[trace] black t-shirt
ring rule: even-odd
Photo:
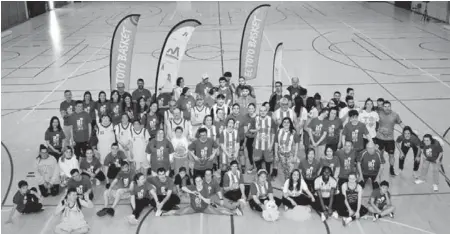
[[[181,187],[191,185],[190,179],[188,175],[185,175],[182,179],[181,177],[178,173],[175,177],[174,182],[174,184],[179,186]]]

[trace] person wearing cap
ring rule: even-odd
[[[197,94],[201,96],[206,96],[209,94],[209,90],[213,88],[213,85],[209,82],[209,78],[208,74],[204,74],[202,77],[202,81],[196,85],[195,92]]]
[[[196,99],[196,104],[192,109],[191,107],[190,114],[192,127],[192,131],[194,134],[197,133],[198,128],[203,124],[203,120],[204,120],[206,116],[210,114],[210,108],[205,106],[204,103],[204,99],[202,95],[198,95]]]
[[[249,198],[250,196],[249,204],[251,209],[256,211],[261,212],[266,209],[265,204],[266,201],[273,201],[278,207],[282,204],[282,200],[279,198],[274,196],[273,192],[273,188],[270,180],[267,180],[268,172],[264,169],[260,169],[257,173],[256,181],[250,184],[250,193]]]
[[[239,105],[244,108],[241,108],[241,113],[242,115],[246,115],[248,113],[248,109],[246,107],[251,103],[256,104],[256,99],[252,96],[251,95],[251,87],[247,85],[245,85],[240,88],[241,92],[241,95],[237,98],[235,103],[239,104]]]
[[[123,101],[126,95],[130,95],[131,97],[131,94],[125,91],[125,84],[122,82],[118,82],[116,87],[117,87],[118,92],[119,96],[119,100]]]
[[[191,118],[191,114],[190,112],[193,106],[195,105],[196,101],[194,97],[192,96],[191,89],[188,87],[184,87],[179,97],[176,102],[177,106],[183,113],[183,118],[187,120],[190,120]]]
[[[137,103],[138,99],[142,97],[145,99],[143,100],[148,100],[151,96],[151,92],[147,89],[144,88],[144,80],[141,78],[140,77],[137,81],[137,84],[138,88],[132,92],[132,99],[133,103]]]
[[[239,81],[239,85],[237,86],[235,90],[236,92],[236,97],[238,98],[242,96],[242,91],[244,87],[247,87],[249,91],[249,95],[254,98],[256,98],[254,88],[250,85],[246,83],[246,81],[245,77],[241,76],[238,81]]]

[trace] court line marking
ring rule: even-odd
[[[136,234],[139,234],[143,223],[145,220],[154,209],[155,211],[155,209],[153,206],[142,218],[138,225],[137,229],[136,230]]]
[[[361,234],[366,234],[366,231],[365,233],[364,229],[361,224],[359,220],[356,220],[356,223],[359,230]]]
[[[1,206],[3,207],[9,195],[11,188],[13,180],[14,172],[14,165],[12,157],[9,150],[3,142],[2,140],[1,143],[2,146],[5,150],[9,158],[10,164],[10,179],[4,198],[2,200]]]
[[[394,51],[390,49],[376,41],[371,38],[361,31],[343,21],[339,20],[340,22],[346,26],[354,31],[359,33],[382,48],[388,52],[397,56],[400,60],[405,61],[422,72],[426,75],[431,77],[443,85],[448,88],[450,88],[450,85],[446,83],[440,79],[433,75],[429,72],[425,70],[408,60],[404,57],[400,55]]]
[[[22,122],[31,114],[41,105],[58,89],[82,67],[94,56],[99,53],[108,42],[110,42],[110,38],[108,38],[98,50],[92,54],[91,54],[89,58],[88,58],[73,71],[63,80],[55,87],[54,87],[52,91],[47,94],[43,99],[28,112],[22,117],[18,123]]]
[[[393,221],[385,219],[378,219],[381,221],[389,223],[394,224],[408,228],[425,233],[430,234],[436,234],[438,233],[431,232],[423,229],[408,225],[409,224],[400,223],[402,222]]]
[[[52,211],[50,215],[51,215],[47,220],[44,225],[40,232],[40,234],[44,234],[46,233],[48,228],[49,228],[50,223],[52,222],[55,217],[54,212],[56,211]]]
[[[175,7],[174,11],[170,17],[169,20],[172,21],[177,12],[178,3],[177,1]]]
[[[200,224],[199,223],[200,227],[199,225],[200,229],[200,234],[202,234],[205,232],[203,231],[204,229],[203,225],[204,221],[204,214],[202,213],[200,213],[200,222],[199,220]]]

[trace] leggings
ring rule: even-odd
[[[365,185],[369,179],[370,179],[372,183],[372,187],[374,190],[378,188],[379,188],[379,186],[378,182],[374,181],[376,180],[376,175],[363,175],[363,181],[360,182],[360,186],[361,184],[362,188],[365,188]]]
[[[253,149],[254,138],[251,138],[247,137],[246,140],[246,145],[248,156],[249,162],[251,167],[252,167],[254,163],[253,158],[253,151],[254,147]]]
[[[167,201],[162,207],[163,212],[164,211],[168,211],[171,210],[180,203],[180,199],[177,195],[173,194],[171,194],[169,199]],[[166,196],[164,195],[157,195],[158,201],[161,202]],[[150,200],[150,205],[153,205],[151,206],[156,207],[156,203],[154,199]]]
[[[43,185],[45,184],[42,184],[38,186],[41,194],[44,197],[48,197],[49,195],[53,196],[57,196],[59,194],[59,190],[60,188],[59,184],[57,184],[53,185],[50,189],[48,189]]]
[[[289,179],[291,168],[291,163],[290,161],[293,156],[291,156],[293,155],[289,152],[285,153],[280,153],[279,159],[281,160],[279,162],[285,178],[285,180]]]
[[[405,157],[402,158],[401,156],[399,159],[399,169],[402,170],[404,169],[404,165],[407,153],[408,153],[410,148],[412,148],[414,154],[414,158],[413,171],[418,171],[420,163],[420,160],[416,161],[417,157],[419,157],[418,152],[419,154],[419,149],[417,146],[413,145],[410,147],[406,147],[402,142],[401,149],[401,150],[403,154]]]
[[[250,208],[259,212],[261,212],[263,211],[261,207],[253,200],[253,198],[249,200],[249,204]],[[282,204],[282,200],[279,198],[274,196],[274,198],[275,202],[278,207]],[[265,201],[269,201],[269,200],[268,196],[267,198],[259,198],[260,203],[264,204]]]
[[[335,198],[338,200],[334,202],[336,205],[336,210],[339,216],[346,217],[350,217],[354,220],[356,219],[355,215],[350,216],[349,210],[345,204],[345,197],[342,195],[337,195]],[[362,203],[359,212],[359,216],[361,217],[365,216],[368,212],[368,210]],[[355,212],[357,211],[357,202],[353,203],[349,203],[351,209]]]
[[[303,194],[299,194],[301,195],[295,197],[291,196],[288,197],[292,199],[293,199],[297,205],[305,206],[313,204],[312,203],[310,199],[310,198]],[[295,207],[287,198],[283,196],[282,201],[282,202],[284,206],[290,208],[288,209],[292,209]]]
[[[315,196],[315,202],[311,205],[313,209],[320,213],[325,211],[323,209],[323,208],[321,204],[320,199],[318,196]],[[337,210],[339,201],[335,201],[338,200],[337,196],[334,196],[333,202],[332,207],[331,205],[332,210]],[[329,207],[329,206],[331,199],[329,198],[322,198],[323,202],[325,207]]]
[[[43,204],[39,203],[39,199],[34,195],[30,193],[29,193],[25,195],[27,196],[27,202],[22,212],[20,213],[27,214],[39,212],[42,208]],[[34,187],[33,186],[30,190],[37,192],[37,189]]]
[[[74,148],[74,152],[76,156],[76,157],[78,161],[80,157],[85,157],[85,153],[87,148],[89,147],[89,143],[87,142],[76,142]]]
[[[137,219],[138,219],[143,209],[149,205],[150,205],[151,202],[149,198],[145,198],[139,199],[135,198],[135,208],[132,213],[135,217]]]

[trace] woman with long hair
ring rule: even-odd
[[[292,209],[296,206],[304,206],[311,205],[315,200],[314,196],[309,190],[307,185],[298,169],[294,169],[290,174],[289,178],[285,182],[283,188],[283,196],[282,201],[286,209]]]
[[[110,107],[109,102],[107,99],[106,93],[104,91],[100,91],[98,96],[98,100],[96,103],[96,110],[97,114],[96,119],[98,124],[99,123],[102,116],[111,114],[110,113]]]
[[[321,165],[319,161],[315,159],[315,151],[313,148],[309,148],[306,154],[306,158],[301,161],[299,167],[299,169],[307,185],[309,190],[314,193],[314,179],[318,176],[321,169]]]
[[[340,146],[342,143],[342,139],[343,123],[341,119],[339,118],[338,114],[339,112],[338,107],[334,107],[330,109],[329,110],[329,114],[327,118],[325,119],[325,123],[327,135],[325,141],[326,146],[330,146],[333,150],[333,151],[337,151]]]
[[[92,120],[91,125],[92,129],[94,129],[94,127],[96,124],[96,103],[94,102],[91,94],[90,91],[86,91],[83,96],[83,108],[90,116]]]
[[[109,102],[110,108],[109,106],[109,111],[110,111],[109,115],[113,124],[116,125],[121,122],[121,116],[123,112],[121,99],[118,91],[117,90],[113,90],[111,93],[111,97]]]
[[[128,216],[127,218],[130,224],[136,225],[139,223],[138,220],[140,216],[140,215],[144,208],[150,205],[150,201],[152,198],[150,193],[151,187],[151,185],[147,182],[145,174],[141,173],[137,173],[134,177],[133,181],[134,183],[133,191],[131,192],[130,201],[132,209],[132,215]]]
[[[218,129],[214,126],[213,119],[211,115],[206,115],[203,120],[203,125],[198,129],[203,128],[205,128],[207,131],[207,137],[212,139],[216,141],[219,135],[220,135]],[[197,131],[196,136],[198,139],[198,133]]]
[[[277,161],[279,161],[284,173],[285,180],[289,178],[290,171],[294,169],[296,164],[298,165],[299,161],[297,157],[299,139],[292,121],[289,117],[285,117],[282,122],[275,136],[275,144],[274,151]]]
[[[192,95],[191,89],[188,87],[184,87],[181,92],[180,96],[177,100],[176,104],[178,108],[182,111],[184,119],[189,120],[191,119],[191,110],[194,106],[196,104],[196,100],[195,99]]]
[[[359,121],[366,125],[367,128],[370,136],[373,140],[376,136],[377,132],[376,127],[377,129],[378,122],[380,119],[378,114],[375,110],[375,107],[373,102],[369,97],[365,102],[364,106],[360,114],[359,115]],[[364,145],[366,145],[369,141],[369,140],[364,138]]]
[[[128,115],[124,113],[122,116],[121,123],[117,124],[114,128],[115,137],[119,146],[120,150],[124,152],[128,159],[131,159],[130,153],[131,143],[132,138],[131,137],[131,128],[132,124]],[[111,145],[107,146],[110,147]]]
[[[306,99],[306,103],[305,107],[307,114],[307,119],[305,122],[304,126],[308,126],[312,119],[318,117],[319,113],[316,107],[315,99],[313,97],[309,97]],[[305,150],[305,154],[307,150],[309,147],[310,149],[310,137],[306,129],[304,129],[303,133],[303,142]]]
[[[157,102],[152,102],[149,106],[148,112],[146,116],[146,122],[145,126],[149,134],[149,138],[152,139],[156,137],[156,134],[159,129],[163,129],[164,120],[162,116],[159,113],[159,106]]]
[[[114,131],[114,127],[109,116],[105,115],[107,116],[102,116],[100,123],[96,126],[96,135],[98,139],[97,149],[100,154],[100,162],[103,164],[106,157],[111,151],[111,145],[116,141],[116,137]]]
[[[40,193],[43,197],[48,197],[49,195],[56,196],[59,194],[59,183],[60,185],[59,176],[59,167],[57,161],[54,157],[49,157],[49,153],[46,147],[41,143],[39,150],[39,154],[36,159],[36,179],[38,183],[39,187]]]
[[[65,145],[64,144],[65,135],[63,130],[61,126],[59,118],[55,116],[53,116],[50,121],[49,127],[47,129],[45,133],[45,139],[46,145],[48,148],[48,153],[54,157],[56,157],[55,158],[57,162],[62,154],[62,149]]]
[[[314,96],[315,106],[319,113],[324,107],[323,104],[321,100],[321,95],[318,93],[317,92]]]
[[[63,156],[59,159],[59,164],[60,178],[61,184],[60,182],[61,187],[66,187],[68,181],[71,177],[70,171],[73,169],[79,169],[79,163],[75,156],[71,147],[67,146],[66,146],[64,150],[64,152]]]
[[[425,182],[424,179],[426,178],[430,165],[432,166],[433,184],[433,189],[436,193],[439,189],[438,187],[439,183],[439,171],[442,166],[443,150],[442,146],[439,141],[438,141],[429,134],[425,134],[423,137],[422,146],[423,154],[425,158],[422,162],[422,169],[420,177],[414,182],[417,184],[421,184]]]
[[[396,140],[396,147],[400,153],[399,162],[399,169],[403,172],[406,156],[411,148],[412,149],[414,158],[413,169],[413,176],[417,179],[419,175],[418,176],[418,171],[420,163],[421,150],[420,149],[421,143],[419,138],[418,137],[411,128],[410,126],[405,126],[403,129],[402,135],[399,136]]]
[[[146,101],[144,97],[140,97],[137,101],[135,107],[136,105],[135,112],[135,116],[139,121],[140,119],[141,124],[145,126],[146,122],[146,117],[148,112],[148,108],[149,108]]]
[[[176,87],[173,89],[173,93],[174,99],[176,102],[180,97],[182,93],[184,88],[185,88],[185,84],[184,79],[183,77],[178,77],[176,81]]]
[[[256,120],[255,120],[257,115],[256,110],[256,106],[253,102],[248,105],[248,112],[245,116],[245,122],[244,129],[246,140],[245,142],[246,146],[246,151],[250,166],[248,169],[248,173],[251,174],[254,168],[253,151],[253,146],[255,137],[257,132],[256,127]]]
[[[69,188],[66,195],[56,208],[54,215],[57,216],[61,215],[61,223],[55,227],[55,233],[60,234],[69,234],[67,233],[76,234],[84,234],[89,232],[89,227],[87,223],[81,210],[82,207],[89,208],[93,208],[94,206],[92,202],[89,198],[87,192],[84,196],[84,199],[79,197],[75,188]]]
[[[129,116],[130,120],[138,119],[136,114],[135,113],[134,103],[132,101],[132,97],[129,93],[125,93],[123,97],[122,105],[122,109],[123,113],[127,114]]]

